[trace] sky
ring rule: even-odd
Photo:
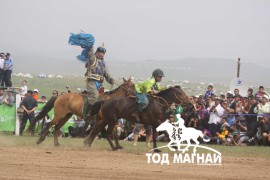
[[[82,30],[93,35],[96,39],[95,48],[103,43],[107,49],[106,59],[110,61],[117,61],[164,60],[173,60],[185,58],[214,58],[235,59],[239,57],[245,62],[252,62],[270,68],[270,1],[265,0],[161,0],[91,0],[5,0],[0,0],[0,51],[10,52],[15,61],[19,63],[27,63],[28,59],[53,58],[76,66],[78,62],[75,57],[81,53],[82,48],[67,44],[70,33],[78,33]]]

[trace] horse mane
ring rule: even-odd
[[[106,95],[110,95],[117,91],[123,84],[121,84],[121,85],[114,89],[103,93]]]
[[[170,93],[174,87],[170,87],[170,88],[160,91],[157,95],[157,96],[164,97],[165,96],[169,94],[167,93]]]

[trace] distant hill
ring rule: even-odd
[[[140,78],[144,79],[150,77],[152,72],[156,68],[163,69],[166,76],[165,80],[172,80],[179,81],[187,80],[194,83],[203,82],[207,83],[211,82],[216,83],[229,84],[232,79],[236,77],[236,72],[237,64],[236,60],[227,59],[201,58],[182,58],[184,59],[172,60],[149,60],[132,62],[126,61],[107,61],[111,74],[115,77],[124,77],[133,76],[136,78]],[[48,74],[59,74],[67,76],[76,76],[83,75],[85,72],[84,64],[74,59],[59,59],[52,57],[40,57],[28,56],[23,59],[17,57],[14,69],[15,73],[21,72],[35,74],[43,73]],[[255,65],[254,64],[242,62],[241,65],[240,77],[241,77],[247,80],[249,85],[255,85],[253,86],[263,85],[267,86],[270,82],[270,78],[266,75],[269,73],[270,69]]]

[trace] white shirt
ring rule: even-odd
[[[223,107],[219,104],[218,104],[216,108],[216,111],[214,112],[209,112],[209,109],[210,111],[211,107],[208,108],[208,112],[210,113],[209,122],[207,123],[212,124],[214,123],[215,124],[220,124],[221,118],[224,114],[224,110],[225,111]]]
[[[0,58],[0,69],[3,69],[4,67],[4,59]]]
[[[20,92],[20,94],[24,96],[27,92],[28,90],[27,86],[25,85],[26,86],[22,86]]]

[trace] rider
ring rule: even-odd
[[[152,78],[149,79],[141,83],[136,84],[135,87],[135,94],[137,98],[138,107],[138,111],[134,112],[132,115],[137,123],[135,124],[134,135],[134,141],[133,146],[137,146],[137,144],[139,133],[141,126],[141,124],[139,124],[140,120],[140,115],[147,106],[149,103],[148,99],[146,94],[151,94],[151,95],[155,94],[160,90],[162,89],[157,83],[161,81],[164,76],[164,75],[163,71],[159,69],[155,69],[152,74]],[[146,125],[145,127],[146,131],[146,144],[149,148],[150,147],[151,127],[150,125]]]
[[[92,46],[88,52],[88,57],[87,62],[85,66],[87,70],[85,74],[86,78],[87,99],[84,104],[83,113],[83,119],[86,120],[86,117],[90,115],[91,108],[93,105],[98,99],[100,87],[102,87],[102,82],[103,84],[104,78],[109,84],[113,85],[115,81],[110,75],[108,71],[105,63],[104,58],[106,51],[106,49],[102,46],[98,47],[95,53],[94,52],[94,47]]]

